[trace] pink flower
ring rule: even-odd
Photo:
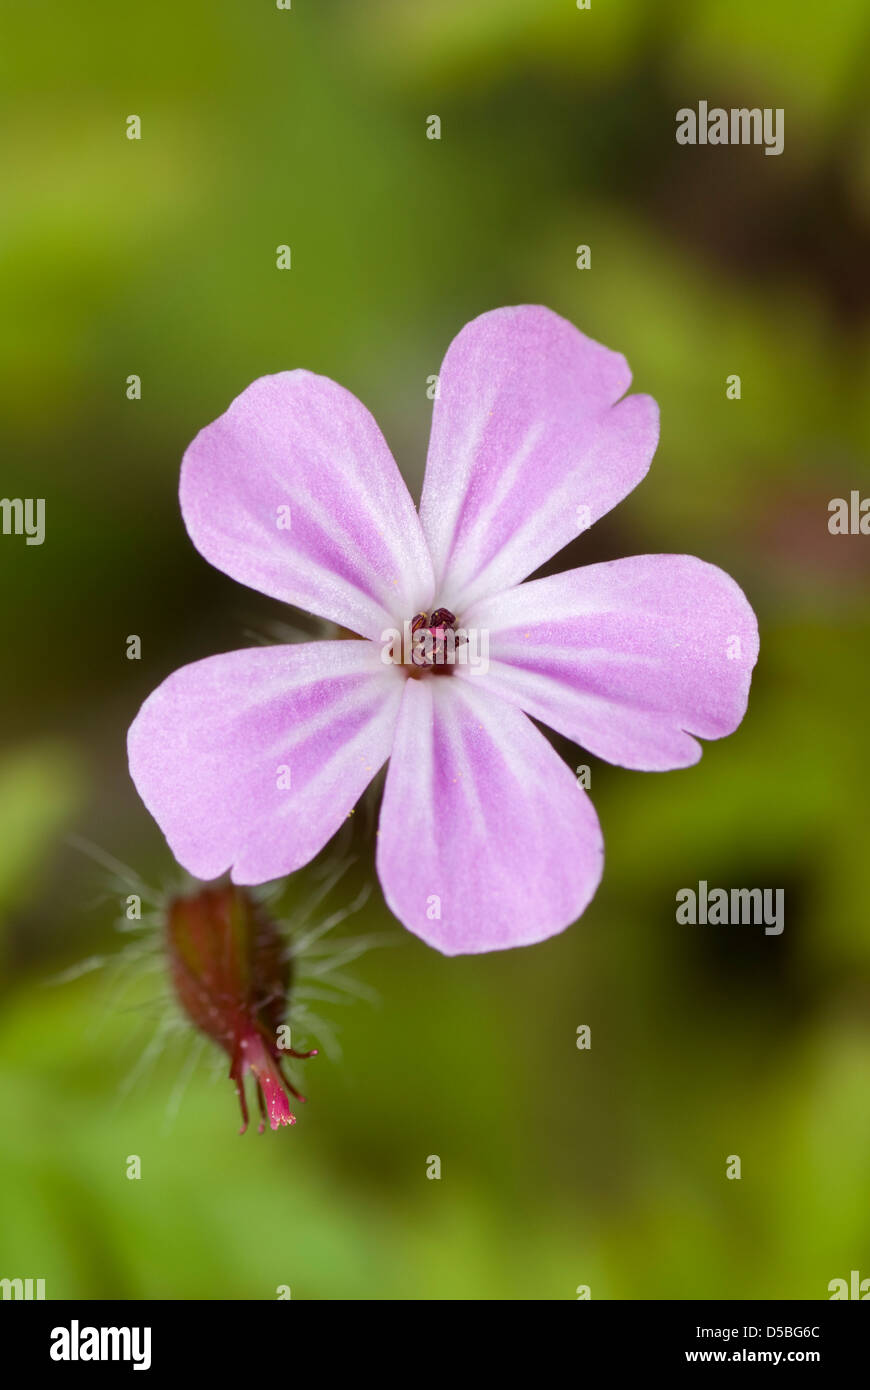
[[[631,491],[646,474],[658,440],[658,409],[650,396],[624,395],[632,379],[626,361],[544,307],[496,309],[470,322],[450,345],[440,374],[419,517],[377,424],[356,398],[329,379],[299,369],[256,380],[186,450],[179,487],[183,516],[192,541],[208,560],[240,582],[332,621],[362,638],[254,648],[208,658],[173,673],[146,701],[129,731],[129,760],[134,782],[182,866],[204,880],[230,869],[235,883],[255,885],[306,865],[335,833],[379,768],[389,759],[378,832],[377,868],[388,906],[409,929],[445,954],[480,952],[541,941],[577,920],[596,891],[603,865],[603,841],[591,799],[528,715],[613,763],[638,770],[666,770],[695,764],[702,750],[693,735],[715,739],[734,731],[744,714],[759,641],[754,615],[738,585],[720,569],[686,555],[644,555],[520,582]],[[424,647],[407,651],[409,633]]]

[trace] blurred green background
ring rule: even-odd
[[[598,1298],[826,1298],[830,1279],[870,1273],[870,933],[868,927],[868,538],[828,535],[828,500],[870,487],[866,462],[870,408],[870,113],[865,95],[870,27],[865,3],[594,0],[588,13],[569,0],[295,0],[289,12],[266,0],[152,0],[148,5],[3,5],[0,269],[4,496],[46,497],[46,544],[2,536],[4,750],[0,759],[0,1276],[46,1278],[48,1298],[272,1298],[283,1284],[298,1298],[572,1299],[582,1283]],[[159,974],[131,974],[120,998],[88,961],[120,949],[102,871],[67,840],[82,834],[159,887],[174,881],[172,858],[127,778],[124,733],[142,698],[179,664],[247,643],[281,611],[207,566],[185,538],[175,494],[187,442],[257,375],[302,365],[340,380],[373,409],[413,490],[419,490],[431,409],[425,384],[460,325],[486,308],[543,302],[630,359],[636,385],[661,403],[662,440],[648,480],[550,569],[638,552],[690,551],[729,570],[760,614],[762,650],[746,722],[690,770],[650,776],[611,768],[561,744],[573,764],[587,761],[608,850],[604,882],[583,920],[554,941],[504,955],[444,960],[394,923],[377,890],[346,930],[391,938],[348,969],[377,1000],[321,1010],[340,1031],[343,1057],[306,1063],[307,1104],[294,1130],[240,1139],[233,1089],[200,1062],[180,1097],[190,1039],[182,1037],[140,1069],[164,988]],[[677,926],[674,893],[696,883],[786,888],[786,931]],[[674,112],[698,103],[785,108],[785,150],[676,146]],[[371,871],[364,816],[352,826],[358,883]],[[741,374],[742,400],[725,400],[727,374]],[[143,660],[125,660],[129,633],[142,636]],[[142,141],[125,139],[127,115],[141,116]],[[292,246],[293,270],[275,269],[280,243]],[[126,1180],[128,1154],[142,1156],[142,1180]],[[441,115],[441,142],[425,139],[428,115]],[[142,400],[125,399],[130,373],[142,376]],[[724,1178],[730,1154],[742,1156],[742,1180]],[[591,270],[574,266],[579,243],[592,246]],[[574,1046],[579,1024],[592,1027],[591,1051]],[[442,1180],[425,1178],[430,1154],[441,1156]]]

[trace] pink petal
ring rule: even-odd
[[[201,431],[185,453],[179,494],[185,522],[193,543],[211,563],[240,582],[377,640],[385,629],[426,608],[432,597],[431,564],[411,498],[374,418],[352,394],[325,377],[298,370],[260,378],[247,388],[221,417]]]
[[[466,616],[466,624],[490,631],[489,672],[462,675],[513,703],[602,758],[621,766],[650,771],[687,766],[699,760],[701,749],[691,734],[714,740],[732,732],[743,718],[759,643],[756,618],[741,588],[722,569],[686,555],[645,555],[586,567],[528,583],[476,605]]]
[[[525,715],[452,676],[435,676],[406,684],[381,810],[377,857],[379,876],[389,908],[409,929],[446,955],[481,952],[534,943],[563,930],[583,912],[599,884],[603,863],[602,838],[594,808],[569,769]]]
[[[651,397],[635,395],[615,405],[631,383],[626,359],[586,337],[567,321],[543,307],[519,306],[488,312],[466,325],[448,349],[439,377],[420,516],[435,566],[436,600],[460,615],[471,602],[520,582],[628,494],[646,473],[658,441],[658,409]]]
[[[309,861],[335,832],[388,756],[404,684],[395,667],[383,665],[378,647],[366,641],[348,640],[253,648],[212,657],[175,671],[144,703],[128,734],[130,772],[142,799],[159,824],[177,860],[196,877],[210,880],[232,866],[232,880],[242,884],[260,883],[287,874]]]

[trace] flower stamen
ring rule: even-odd
[[[417,613],[411,621],[411,662],[416,668],[438,670],[449,669],[455,662],[456,648],[468,641],[464,631],[457,631],[457,620],[453,612],[445,607],[437,607],[429,616],[425,612]]]

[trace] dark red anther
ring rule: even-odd
[[[419,668],[438,670],[449,669],[453,664],[456,648],[467,640],[464,635],[455,633],[456,617],[447,607],[438,607],[429,617],[424,613],[416,614],[410,623],[412,639],[421,632],[426,634],[425,642],[413,642],[411,653],[412,664]]]

